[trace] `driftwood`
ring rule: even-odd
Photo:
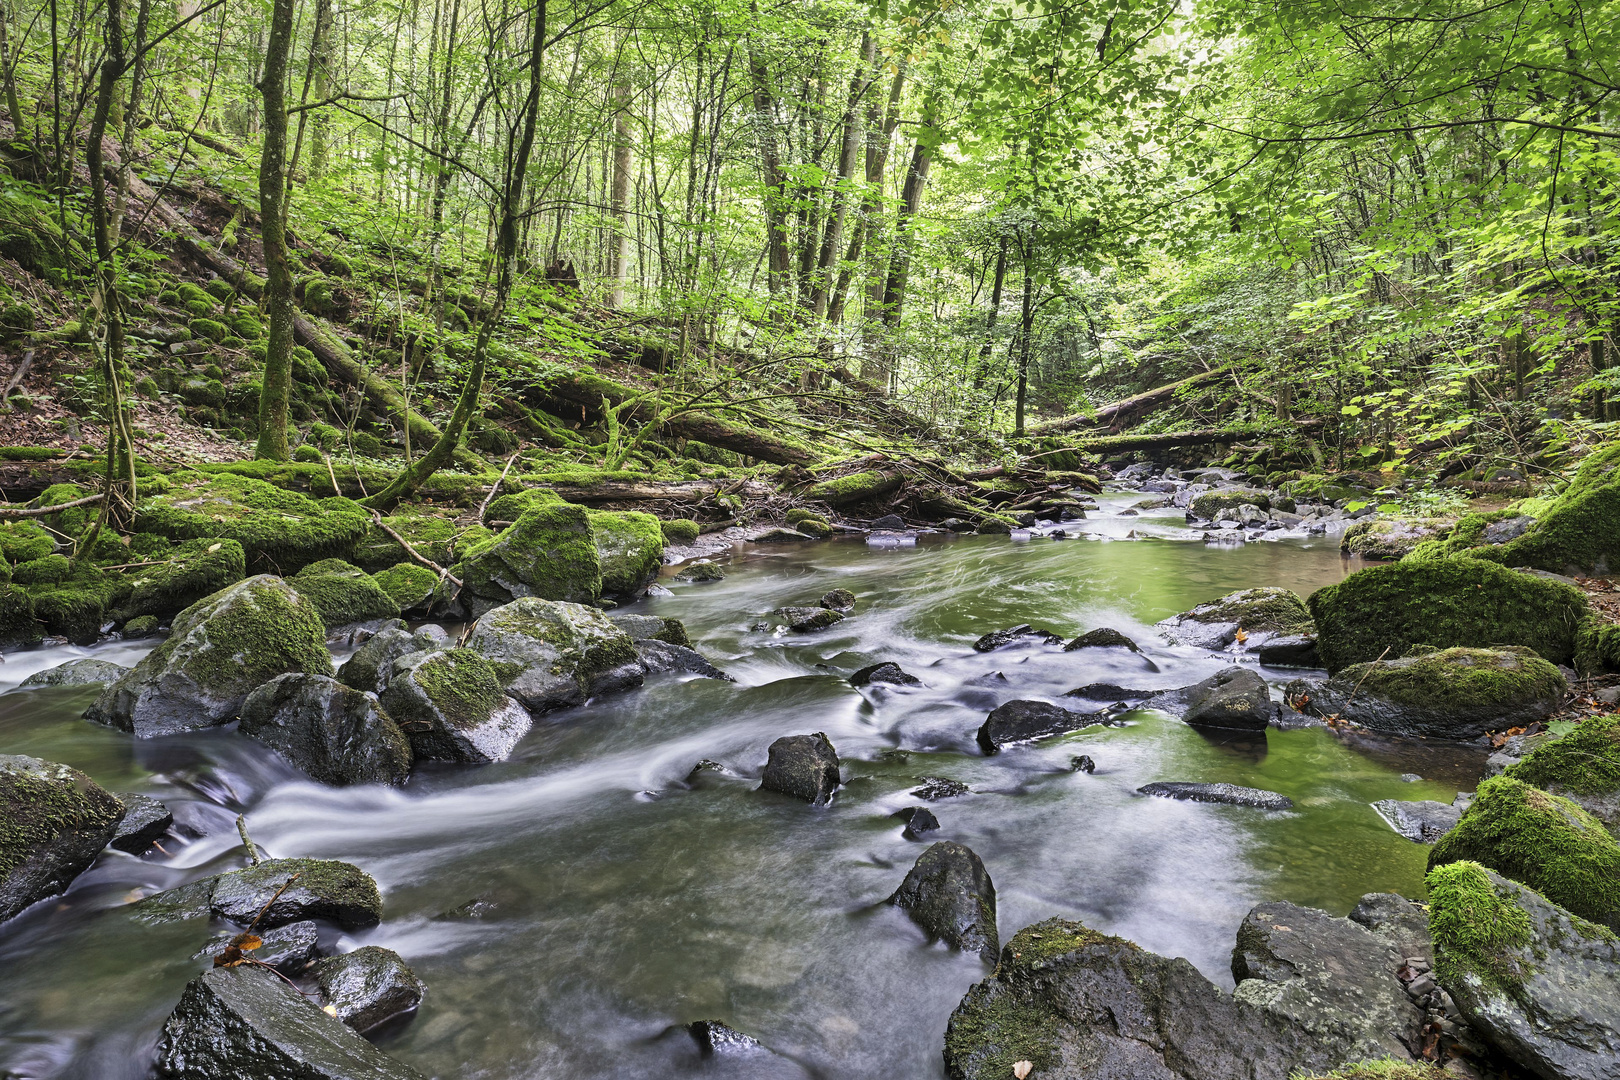
[[[1026,434],[1031,437],[1038,437],[1090,427],[1108,425],[1117,428],[1172,401],[1178,392],[1218,378],[1227,371],[1227,367],[1220,367],[1117,401],[1101,406],[1090,415],[1076,414],[1028,427]]]

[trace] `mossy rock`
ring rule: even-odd
[[[667,545],[686,545],[695,542],[700,534],[700,527],[697,521],[689,519],[662,520],[660,528]]]
[[[35,314],[31,307],[19,304],[9,304],[0,310],[0,341],[8,343],[16,341],[32,332],[35,328]]]
[[[1347,1064],[1326,1073],[1301,1074],[1296,1080],[1452,1080],[1452,1075],[1435,1065],[1423,1062],[1386,1058]]]
[[[261,575],[236,583],[189,607],[173,620],[173,634],[117,683],[104,692],[85,714],[87,719],[147,737],[218,725],[236,717],[248,693],[275,676],[293,671],[332,675],[331,657],[325,645],[325,626],[315,605],[277,577]]]
[[[302,299],[302,305],[305,310],[317,316],[330,316],[339,312],[343,306],[341,299],[335,291],[331,282],[319,277],[308,280],[305,284]]]
[[[497,521],[514,522],[526,510],[534,506],[563,503],[562,498],[550,488],[528,488],[498,496],[490,502],[483,516],[485,524]]]
[[[73,566],[72,561],[62,554],[51,554],[41,558],[18,564],[12,570],[12,582],[22,585],[44,585],[55,584],[68,580],[72,574]]]
[[[77,536],[98,516],[99,504],[87,504],[82,506],[71,507],[45,516],[44,523],[59,533],[70,536]],[[33,503],[34,507],[45,508],[82,499],[94,493],[91,489],[70,483],[59,483],[47,487]]]
[[[231,284],[223,279],[215,278],[202,287],[205,294],[223,304],[227,304],[234,300],[237,292]]]
[[[1514,567],[1525,566],[1561,574],[1606,575],[1620,570],[1620,472],[1612,482],[1565,494],[1524,534],[1504,544],[1471,549],[1468,554]]]
[[[790,527],[797,527],[800,522],[806,520],[812,520],[825,521],[824,516],[817,512],[803,508],[792,508],[784,516],[784,523]]]
[[[318,463],[325,461],[325,457],[319,449],[307,443],[297,447],[294,452],[294,460],[299,462]]]
[[[1239,631],[1251,638],[1251,648],[1271,637],[1314,633],[1314,625],[1305,601],[1290,590],[1279,587],[1260,587],[1231,593],[1159,622],[1156,626],[1174,643],[1209,649],[1222,649],[1235,640]]]
[[[438,587],[439,576],[428,568],[412,562],[402,562],[372,575],[377,584],[395,603],[402,613],[425,612]]]
[[[47,633],[65,638],[79,645],[90,645],[99,639],[102,627],[110,620],[110,613],[124,593],[125,585],[117,576],[104,573],[90,566],[80,566],[69,574],[54,581],[29,587],[28,591],[33,603],[34,617],[43,624]],[[52,560],[64,557],[53,555]]]
[[[482,525],[459,525],[450,519],[433,513],[402,507],[395,515],[383,518],[384,523],[402,536],[424,557],[442,566],[451,566],[476,547],[491,540],[496,535]],[[351,560],[372,574],[411,559],[399,543],[379,528],[371,526],[352,554]]]
[[[240,314],[231,319],[229,325],[238,337],[247,341],[256,341],[263,337],[265,332],[263,324],[257,317],[247,314]]]
[[[191,320],[188,324],[190,330],[196,337],[217,343],[229,335],[229,329],[222,323],[210,318],[200,317]]]
[[[641,683],[642,669],[635,646],[626,630],[596,609],[577,604],[528,597],[491,610],[479,620],[466,646],[486,658],[494,667],[505,691],[535,712],[581,703],[593,694],[626,688]]]
[[[357,504],[341,496],[316,500],[257,479],[229,474],[176,473],[169,491],[142,501],[134,525],[137,530],[155,533],[176,541],[207,537],[234,539],[243,546],[249,571],[270,570],[290,574],[319,559],[346,556],[371,528],[370,516]]]
[[[52,553],[55,547],[55,540],[45,528],[33,521],[0,522],[0,555],[13,565],[41,558]]]
[[[1223,510],[1235,510],[1243,505],[1253,505],[1264,511],[1270,508],[1271,501],[1269,493],[1258,489],[1240,488],[1226,488],[1203,492],[1194,497],[1188,510],[1195,518],[1212,519]]]
[[[351,624],[386,618],[397,618],[400,613],[399,606],[373,578],[358,567],[339,559],[327,559],[307,566],[286,581],[288,585],[315,604],[328,631]]]
[[[0,755],[0,923],[43,899],[64,892],[72,881],[93,863],[107,843],[112,840],[126,811],[120,800],[97,785],[89,776],[68,766],[21,755]]]
[[[1504,774],[1575,802],[1604,823],[1611,833],[1620,836],[1620,712],[1599,716],[1590,716],[1563,737],[1542,745],[1505,770]]]
[[[33,600],[24,588],[12,585],[0,585],[0,647],[10,647],[18,645],[35,643],[41,639],[42,633],[36,620]]]
[[[1568,664],[1573,657],[1576,635],[1589,609],[1584,593],[1571,585],[1510,570],[1478,559],[1454,558],[1399,563],[1364,569],[1313,593],[1307,600],[1316,624],[1319,653],[1330,672],[1388,655],[1403,655],[1415,644],[1439,647],[1516,645],[1529,647],[1551,663]]]
[[[603,595],[624,598],[638,597],[657,576],[662,562],[664,539],[660,521],[651,514],[640,512],[589,511],[588,516],[594,537],[601,570]]]
[[[494,538],[472,547],[454,573],[464,581],[463,598],[476,617],[499,605],[527,596],[593,605],[601,596],[603,586],[601,562],[589,512],[574,504],[538,505],[524,511],[513,525]]]
[[[1593,615],[1586,620],[1577,636],[1573,664],[1577,671],[1586,674],[1607,671],[1620,671],[1620,624],[1608,623]]]
[[[217,410],[226,403],[226,389],[218,379],[210,379],[199,375],[187,377],[177,385],[176,392],[188,405]]]
[[[533,723],[527,711],[504,693],[491,663],[471,649],[458,648],[443,651],[414,653],[397,661],[391,680],[381,696],[382,706],[408,736],[415,758],[477,764],[507,759]]]
[[[172,615],[242,579],[246,575],[245,553],[238,541],[222,538],[202,538],[183,542],[167,552],[165,561],[157,565],[133,568],[126,577],[128,594],[115,613],[115,618],[124,622],[142,616]]]
[[[1399,560],[1410,554],[1418,545],[1444,536],[1456,524],[1450,518],[1397,517],[1374,518],[1356,522],[1346,530],[1341,540],[1341,549],[1364,558],[1379,560]]]
[[[208,305],[210,311],[216,306],[215,301],[208,291],[192,282],[184,281],[177,284],[173,290],[184,303],[200,303]]]
[[[162,623],[158,616],[144,615],[129,620],[122,628],[122,636],[128,640],[137,640],[155,635],[160,630]]]
[[[1456,827],[1441,837],[1430,853],[1429,869],[1465,860],[1479,863],[1533,889],[1574,914],[1612,928],[1620,926],[1620,846],[1597,819],[1570,800],[1549,793],[1513,777],[1497,776],[1484,781]]]

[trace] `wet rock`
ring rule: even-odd
[[[694,649],[655,639],[646,639],[635,643],[636,652],[648,674],[677,671],[726,682],[736,682],[735,678],[717,667]]]
[[[1427,910],[1396,893],[1370,893],[1362,896],[1348,916],[1350,920],[1360,924],[1391,944],[1402,957],[1432,960],[1433,946],[1429,930]]]
[[[921,785],[909,793],[914,797],[929,801],[938,801],[962,796],[970,793],[971,789],[967,784],[957,780],[944,777],[925,776],[919,778]]]
[[[1369,559],[1398,560],[1410,553],[1421,542],[1444,537],[1457,524],[1454,518],[1413,518],[1396,516],[1358,522],[1345,531],[1341,540],[1341,550]]]
[[[889,902],[906,910],[912,919],[932,937],[943,941],[955,948],[977,952],[988,962],[994,963],[999,946],[996,922],[995,888],[980,858],[968,848],[951,841],[941,841],[923,852]]]
[[[629,613],[608,615],[609,622],[623,630],[633,643],[651,639],[689,648],[694,647],[682,621],[678,619]]]
[[[1292,808],[1293,802],[1290,798],[1275,792],[1223,783],[1171,782],[1153,782],[1137,789],[1139,794],[1189,801],[1227,804],[1269,810],[1282,810]]]
[[[472,547],[454,570],[463,581],[462,599],[476,618],[494,608],[525,597],[588,604],[599,599],[603,586],[603,569],[590,514],[585,508],[572,504],[543,502],[526,508],[512,525],[497,536]]]
[[[1306,710],[1318,716],[1332,715],[1370,729],[1408,736],[1462,740],[1547,718],[1560,707],[1568,685],[1560,670],[1527,648],[1479,649],[1459,648],[1419,651],[1399,659],[1348,666],[1313,691]]]
[[[1267,727],[1276,712],[1265,680],[1252,670],[1234,666],[1217,673],[1186,690],[1187,707],[1182,719],[1191,726],[1237,730],[1262,731]]]
[[[1124,647],[1133,652],[1139,652],[1137,644],[1125,635],[1114,629],[1105,627],[1095,629],[1067,643],[1064,648],[1065,652],[1094,647]]]
[[[757,1039],[717,1021],[705,1020],[689,1023],[686,1028],[704,1056],[731,1056],[767,1052]]]
[[[1257,648],[1273,637],[1313,633],[1314,625],[1304,601],[1288,589],[1266,587],[1232,593],[1155,624],[1172,643],[1208,649],[1219,650],[1234,642],[1240,629],[1247,637],[1248,648]]]
[[[791,631],[803,633],[824,629],[842,621],[845,617],[842,613],[827,608],[817,607],[783,607],[777,613]]]
[[[1064,697],[1074,697],[1097,701],[1120,702],[1145,700],[1154,696],[1158,691],[1128,689],[1114,684],[1102,683],[1092,683],[1066,692]]]
[[[342,861],[292,858],[264,860],[255,866],[213,876],[145,898],[134,905],[135,914],[147,921],[158,923],[209,916],[226,919],[245,927],[256,923],[260,929],[270,929],[309,919],[325,920],[351,930],[377,925],[382,915],[382,900],[375,880],[357,867]]]
[[[762,775],[761,787],[818,805],[830,803],[840,783],[840,760],[835,749],[824,733],[780,737],[769,747],[767,764]]]
[[[38,672],[23,680],[18,689],[30,689],[44,687],[103,685],[113,683],[128,673],[129,669],[117,664],[92,658],[83,658],[70,661],[57,667]]]
[[[438,652],[410,654],[395,662],[394,673],[379,702],[405,733],[415,758],[478,764],[506,760],[533,724],[528,710],[504,692],[489,661],[469,647]]]
[[[1620,944],[1614,935],[1574,915],[1535,892],[1476,863],[1462,862],[1435,871],[1429,876],[1431,921],[1435,936],[1435,975],[1469,1023],[1511,1058],[1547,1080],[1614,1080],[1620,1069]]]
[[[992,711],[978,730],[976,737],[979,746],[986,755],[994,755],[1007,745],[1034,740],[1071,731],[1105,722],[1106,714],[1101,712],[1076,712],[1042,701],[1021,699],[1005,703]]]
[[[64,892],[78,875],[88,868],[115,835],[126,810],[123,804],[83,773],[68,766],[21,755],[0,755],[0,922],[4,922],[40,900]]]
[[[241,581],[190,607],[174,619],[173,634],[103,693],[85,714],[86,718],[145,738],[218,725],[236,717],[249,693],[273,677],[290,671],[326,675],[333,673],[324,624],[316,607],[275,576],[262,575]]]
[[[358,691],[328,676],[293,673],[276,677],[249,695],[243,707],[239,733],[264,744],[316,781],[339,786],[376,783],[400,785],[409,778],[413,757],[410,742],[392,718],[383,711],[375,694]]]
[[[1212,519],[1222,510],[1235,510],[1244,506],[1252,506],[1260,510],[1269,509],[1271,494],[1255,488],[1231,487],[1212,490],[1196,496],[1190,504],[1190,512],[1195,518]]]
[[[465,647],[488,661],[499,675],[502,688],[534,713],[581,703],[591,695],[639,687],[645,670],[629,634],[601,611],[578,604],[527,598],[488,611],[479,621]]]
[[[142,855],[172,827],[174,819],[169,809],[157,799],[137,793],[119,793],[117,797],[125,806],[125,814],[108,846],[135,855]]]
[[[337,671],[337,680],[356,690],[378,694],[387,688],[394,661],[410,653],[441,650],[449,647],[447,636],[439,627],[430,625],[415,632],[392,627],[381,630],[366,641]]]
[[[859,687],[871,685],[917,686],[923,685],[920,679],[904,671],[899,665],[892,662],[882,662],[861,668],[851,675],[849,681],[852,686]]]
[[[1039,643],[1049,644],[1063,642],[1061,636],[1047,630],[1034,628],[1026,623],[1011,628],[990,632],[977,639],[972,647],[979,652],[990,652],[1027,639],[1033,639]]]
[[[1457,824],[1462,812],[1452,805],[1435,801],[1404,801],[1388,799],[1374,802],[1372,806],[1397,833],[1414,842],[1432,844]]]
[[[898,531],[906,529],[905,521],[897,515],[891,514],[879,517],[871,522],[869,528],[875,531]]]
[[[768,529],[746,538],[751,542],[760,543],[781,543],[813,540],[814,538],[806,533],[790,528],[778,527]]]
[[[1300,634],[1273,637],[1253,650],[1262,665],[1273,667],[1300,668],[1317,668],[1322,667],[1314,635]]]
[[[1071,767],[1073,771],[1091,774],[1095,771],[1095,763],[1089,755],[1079,755],[1071,758]]]
[[[1616,836],[1620,836],[1620,714],[1612,713],[1606,716],[1589,716],[1569,734],[1557,739],[1523,739],[1521,760],[1505,769],[1507,775],[1571,800],[1599,820]]]
[[[692,582],[709,582],[723,580],[726,576],[723,567],[715,563],[703,562],[689,565],[680,570],[675,576],[677,580]]]
[[[211,969],[189,983],[176,1009],[165,1023],[157,1054],[156,1075],[164,1080],[285,1080],[422,1080],[418,1072],[382,1053],[353,1030],[332,1017],[273,973],[249,966]]]
[[[424,999],[425,987],[396,952],[376,946],[364,946],[349,953],[321,960],[311,973],[321,994],[323,1006],[335,1009],[337,1019],[359,1032],[366,1032],[398,1016],[415,1011]]]
[[[822,596],[818,602],[821,607],[845,613],[853,610],[856,604],[856,597],[851,591],[840,588],[829,591]]]
[[[297,976],[321,955],[318,925],[312,921],[301,921],[270,929],[259,929],[252,935],[260,939],[259,947],[245,952],[252,960],[270,966],[288,976]],[[226,951],[238,934],[232,933],[215,936],[192,959],[213,959]]]
[[[920,840],[929,832],[937,831],[941,826],[937,818],[927,807],[907,807],[897,812],[894,816],[906,822],[906,827],[903,831],[904,837],[909,840]]]
[[[1535,524],[1536,519],[1525,514],[1489,523],[1483,529],[1483,542],[1488,545],[1502,545],[1523,535]]]
[[[397,618],[401,612],[397,603],[368,573],[340,559],[325,559],[307,566],[285,582],[317,607],[331,637],[341,628],[376,620]]]
[[[603,595],[624,600],[636,599],[656,580],[662,561],[665,544],[661,523],[654,515],[638,511],[588,510],[587,515],[590,523],[601,571]]]

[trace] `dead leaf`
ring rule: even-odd
[[[1237,643],[1242,644],[1246,643],[1249,635],[1243,630],[1240,628],[1235,631],[1235,639]]]
[[[215,543],[206,550],[211,553],[219,550],[222,545],[219,543]]]
[[[329,1004],[324,1006],[322,1011],[335,1019],[337,1016],[337,1011],[335,1005]]]
[[[1025,1080],[1031,1073],[1033,1069],[1033,1063],[1028,1060],[1022,1060],[1015,1063],[1012,1067],[1012,1072],[1015,1080]]]

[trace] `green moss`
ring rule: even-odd
[[[1512,566],[1526,566],[1558,573],[1603,574],[1620,570],[1620,477],[1607,484],[1566,493],[1523,535],[1502,545],[1475,549],[1469,554]]]
[[[627,597],[637,595],[655,578],[662,563],[664,539],[660,521],[653,515],[641,512],[588,511],[601,569],[603,594]]]
[[[13,342],[32,332],[35,328],[35,314],[29,306],[18,304],[9,304],[0,310],[0,341]]]
[[[1498,985],[1515,983],[1520,975],[1515,964],[1506,958],[1505,951],[1527,945],[1533,936],[1530,915],[1511,898],[1501,894],[1478,861],[1462,860],[1435,867],[1428,873],[1429,907],[1429,928],[1436,947],[1435,962],[1442,981],[1453,985],[1470,972]]]
[[[1587,600],[1580,590],[1563,583],[1512,571],[1481,560],[1461,558],[1407,562],[1364,569],[1312,594],[1307,600],[1317,628],[1319,652],[1330,672],[1387,655],[1402,656],[1413,643],[1440,646],[1526,645],[1552,663],[1567,664],[1572,658],[1577,631],[1587,613]]]
[[[302,307],[313,314],[324,316],[333,314],[339,305],[331,283],[323,278],[313,278],[305,283]]]
[[[587,604],[595,603],[602,592],[602,570],[590,516],[584,508],[573,504],[539,505],[524,511],[513,525],[499,535],[470,549],[456,571],[464,582],[464,592],[496,605],[522,595]]]
[[[1598,796],[1620,791],[1620,713],[1589,717],[1562,738],[1544,744],[1505,771],[1505,775],[1541,788],[1566,790],[1582,796]]]
[[[92,834],[117,822],[125,811],[118,799],[95,784],[88,776],[67,766],[27,757],[0,756],[0,881],[5,881],[16,868],[37,857],[39,850],[59,842],[63,835],[82,831]],[[16,911],[0,909],[0,919],[11,917]],[[14,897],[8,894],[0,899],[11,901]]]
[[[65,555],[53,554],[41,558],[18,564],[13,568],[12,579],[15,583],[23,585],[43,585],[60,583],[68,579],[72,572],[72,562]]]
[[[208,305],[211,311],[214,306],[214,299],[206,290],[192,282],[184,281],[175,286],[174,291],[184,303],[200,303]]]
[[[160,669],[180,642],[197,629],[207,647],[193,649],[186,673],[202,686],[241,687],[243,694],[276,676],[291,671],[332,675],[331,653],[326,649],[324,624],[315,606],[272,576],[260,575],[228,587],[182,611],[173,621],[174,634],[148,657]]]
[[[493,666],[477,653],[467,648],[456,648],[433,654],[417,665],[410,676],[434,704],[450,725],[461,730],[468,730],[488,720],[491,714],[506,701]]]
[[[81,567],[77,572],[57,583],[34,586],[29,589],[36,619],[44,624],[47,633],[63,637],[77,644],[86,645],[94,642],[100,637],[100,628],[109,620],[109,611],[123,593],[123,583],[116,578],[89,567]]]
[[[792,508],[784,516],[784,522],[791,527],[796,527],[801,521],[808,520],[824,521],[825,519],[820,513],[804,508]]]
[[[114,616],[123,621],[146,615],[162,615],[176,613],[242,579],[246,572],[245,551],[237,541],[224,538],[202,538],[184,542],[166,553],[166,559],[159,565],[133,568],[126,578],[128,595]]]
[[[1585,620],[1577,634],[1573,664],[1577,671],[1586,674],[1608,671],[1620,671],[1620,625],[1603,621],[1594,614]]]
[[[259,319],[252,315],[242,314],[237,316],[230,321],[230,326],[237,336],[247,341],[256,341],[264,336],[264,328]]]
[[[209,318],[201,317],[192,319],[188,324],[189,329],[196,337],[215,342],[221,342],[230,332],[224,324]]]
[[[76,537],[97,515],[100,507],[96,504],[88,504],[83,506],[73,507],[46,516],[46,523],[60,533]],[[72,483],[59,483],[47,487],[35,501],[35,505],[42,508],[54,506],[84,498],[94,493],[91,489]]]
[[[338,559],[328,559],[311,564],[286,581],[297,593],[315,604],[327,629],[382,618],[397,618],[400,613],[399,605],[372,577],[357,567]]]
[[[1570,800],[1543,791],[1511,776],[1496,776],[1481,783],[1474,800],[1455,827],[1438,841],[1430,853],[1429,869],[1461,861],[1475,861],[1529,887],[1573,913],[1605,925],[1620,915],[1620,846],[1598,821]]]
[[[673,545],[684,545],[693,543],[700,534],[700,527],[697,521],[689,519],[662,520],[660,527],[666,544]]]
[[[1278,587],[1261,587],[1228,594],[1192,609],[1183,616],[1193,622],[1210,623],[1235,623],[1247,633],[1259,632],[1287,634],[1311,633],[1314,625],[1305,601],[1290,590]]]
[[[221,381],[197,375],[184,378],[176,387],[177,394],[189,405],[212,409],[217,409],[224,405],[226,400],[226,390]]]
[[[1422,1062],[1386,1058],[1343,1065],[1329,1073],[1298,1077],[1294,1080],[1451,1080],[1452,1076],[1437,1066]]]
[[[123,635],[126,639],[135,640],[151,636],[159,630],[161,623],[157,616],[151,615],[143,615],[129,620],[124,626],[122,630]]]
[[[301,462],[316,463],[326,460],[319,449],[307,443],[298,446],[294,452],[294,459]]]
[[[880,497],[898,489],[901,481],[899,474],[872,470],[866,470],[814,483],[802,493],[804,498],[827,503],[832,506],[842,506]]]
[[[52,553],[56,544],[50,533],[34,521],[12,521],[0,523],[0,553],[9,563],[16,564],[41,558]]]
[[[1418,646],[1395,664],[1371,662],[1343,669],[1338,678],[1361,688],[1361,692],[1418,708],[1470,710],[1561,699],[1569,685],[1558,668],[1526,649],[1507,652],[1457,647],[1442,650]]]
[[[235,539],[244,549],[249,570],[269,569],[288,574],[322,558],[345,556],[366,534],[371,526],[369,514],[347,498],[335,497],[318,501],[260,480],[229,474],[176,473],[171,491],[145,499],[139,508],[134,528],[179,540],[207,537]]]
[[[36,621],[33,601],[25,589],[10,585],[0,585],[0,646],[8,646],[38,641],[42,636],[40,628]]]
[[[203,286],[203,290],[207,295],[223,304],[227,304],[236,298],[236,290],[225,280],[217,278]]]
[[[415,508],[403,507],[394,515],[384,518],[384,523],[402,536],[424,557],[442,566],[451,566],[472,549],[491,540],[494,534],[482,525],[460,525],[448,518]],[[373,573],[410,560],[404,548],[380,529],[372,526],[354,550],[352,561]]]
[[[1266,492],[1256,489],[1237,488],[1233,489],[1218,489],[1201,493],[1194,497],[1189,508],[1195,518],[1212,519],[1223,510],[1235,510],[1244,505],[1253,505],[1264,511],[1270,508],[1270,497]]]
[[[396,603],[403,613],[424,605],[434,592],[439,580],[438,575],[424,566],[409,562],[403,562],[374,574],[374,579],[379,587]]]
[[[560,503],[564,500],[549,488],[528,488],[498,496],[490,502],[484,513],[485,524],[496,521],[514,522],[527,509],[534,506]]]
[[[54,447],[30,446],[9,446],[0,448],[0,461],[33,462],[55,460],[63,457],[66,452]]]
[[[1455,522],[1447,518],[1397,517],[1379,517],[1356,522],[1346,530],[1341,541],[1341,549],[1365,558],[1383,560],[1397,560],[1408,556],[1421,544],[1433,542],[1452,528]]]

